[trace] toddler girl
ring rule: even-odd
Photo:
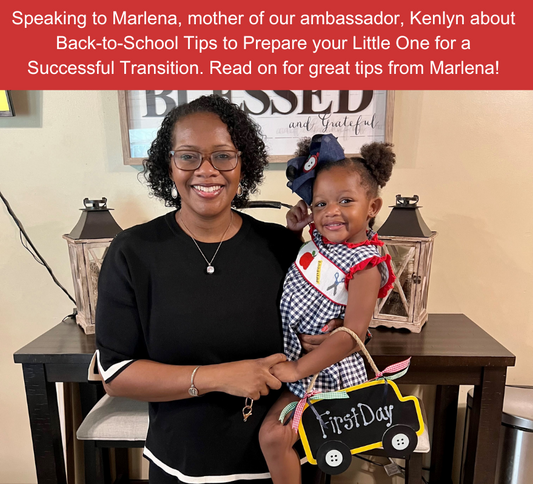
[[[349,331],[336,332],[311,352],[304,355],[297,333],[322,334],[327,331],[327,322],[336,318],[344,318],[344,327],[355,333],[364,341],[377,298],[384,297],[393,284],[394,278],[390,265],[390,256],[381,256],[378,247],[383,244],[370,229],[382,205],[378,192],[390,178],[395,156],[389,143],[372,143],[361,148],[361,155],[353,158],[345,158],[344,151],[332,134],[315,136],[300,143],[296,158],[289,161],[287,172],[289,180],[288,186],[303,199],[287,215],[288,228],[299,231],[311,220],[307,213],[307,205],[311,206],[312,222],[310,229],[311,240],[302,246],[296,260],[289,270],[284,283],[281,305],[286,361],[274,366],[270,371],[288,387],[267,414],[260,431],[260,444],[271,474],[274,484],[301,483],[300,460],[293,446],[298,437],[291,427],[279,422],[280,413],[288,403],[304,397],[313,375],[319,373],[312,390],[323,392],[334,391],[360,384],[367,380],[363,359],[357,352],[358,346]]]

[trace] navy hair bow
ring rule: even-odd
[[[313,186],[317,166],[324,163],[343,160],[345,157],[344,151],[334,135],[330,134],[319,134],[312,137],[309,156],[301,156],[290,159],[287,164],[286,175],[289,181],[287,185],[293,192],[297,194],[310,206],[312,202]]]

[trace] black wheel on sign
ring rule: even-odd
[[[352,457],[350,450],[343,442],[337,441],[328,441],[321,445],[317,453],[317,460],[318,466],[324,473],[334,475],[340,474],[348,469],[351,463]]]
[[[418,442],[418,438],[415,432],[411,427],[404,425],[394,425],[383,434],[383,447],[386,453],[390,457],[405,457],[411,454],[415,449]]]

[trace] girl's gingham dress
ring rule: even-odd
[[[374,232],[367,231],[368,240],[358,244],[344,243],[333,244],[321,235],[312,224],[310,230],[312,240],[302,246],[296,260],[291,266],[285,279],[281,301],[281,312],[284,336],[284,351],[289,361],[296,361],[301,355],[302,347],[296,334],[301,333],[314,335],[323,334],[321,330],[332,318],[344,318],[348,292],[347,287],[354,274],[368,266],[378,266],[381,276],[381,283],[378,297],[383,298],[392,287],[395,279],[390,263],[390,255],[380,256],[379,247],[383,245]],[[321,371],[312,389],[322,392],[334,391],[360,384],[366,381],[367,377],[363,360],[359,353],[355,353]],[[287,384],[288,388],[300,399],[304,396],[312,377],[312,375],[301,380]]]

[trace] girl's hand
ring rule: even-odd
[[[339,327],[343,326],[344,322],[343,319],[332,319],[321,329],[324,334],[320,335],[316,335],[298,334],[298,337],[302,346],[304,354],[312,351],[320,346],[329,336],[331,332]]]
[[[303,228],[313,221],[313,215],[309,212],[307,204],[301,199],[297,204],[290,209],[286,214],[287,228],[292,231],[301,234]]]
[[[271,368],[271,373],[278,379],[282,382],[293,382],[301,379],[297,372],[297,363],[292,361],[285,361],[278,364]]]
[[[217,365],[216,375],[212,375],[217,383],[215,388],[208,388],[212,391],[221,391],[235,396],[248,397],[256,400],[263,396],[267,395],[271,389],[277,389],[281,388],[281,381],[271,373],[271,369],[278,364],[286,360],[286,356],[280,353],[271,355],[267,357],[251,360],[245,360]],[[201,391],[203,382],[199,381],[197,386]],[[201,377],[201,367],[196,376]]]

